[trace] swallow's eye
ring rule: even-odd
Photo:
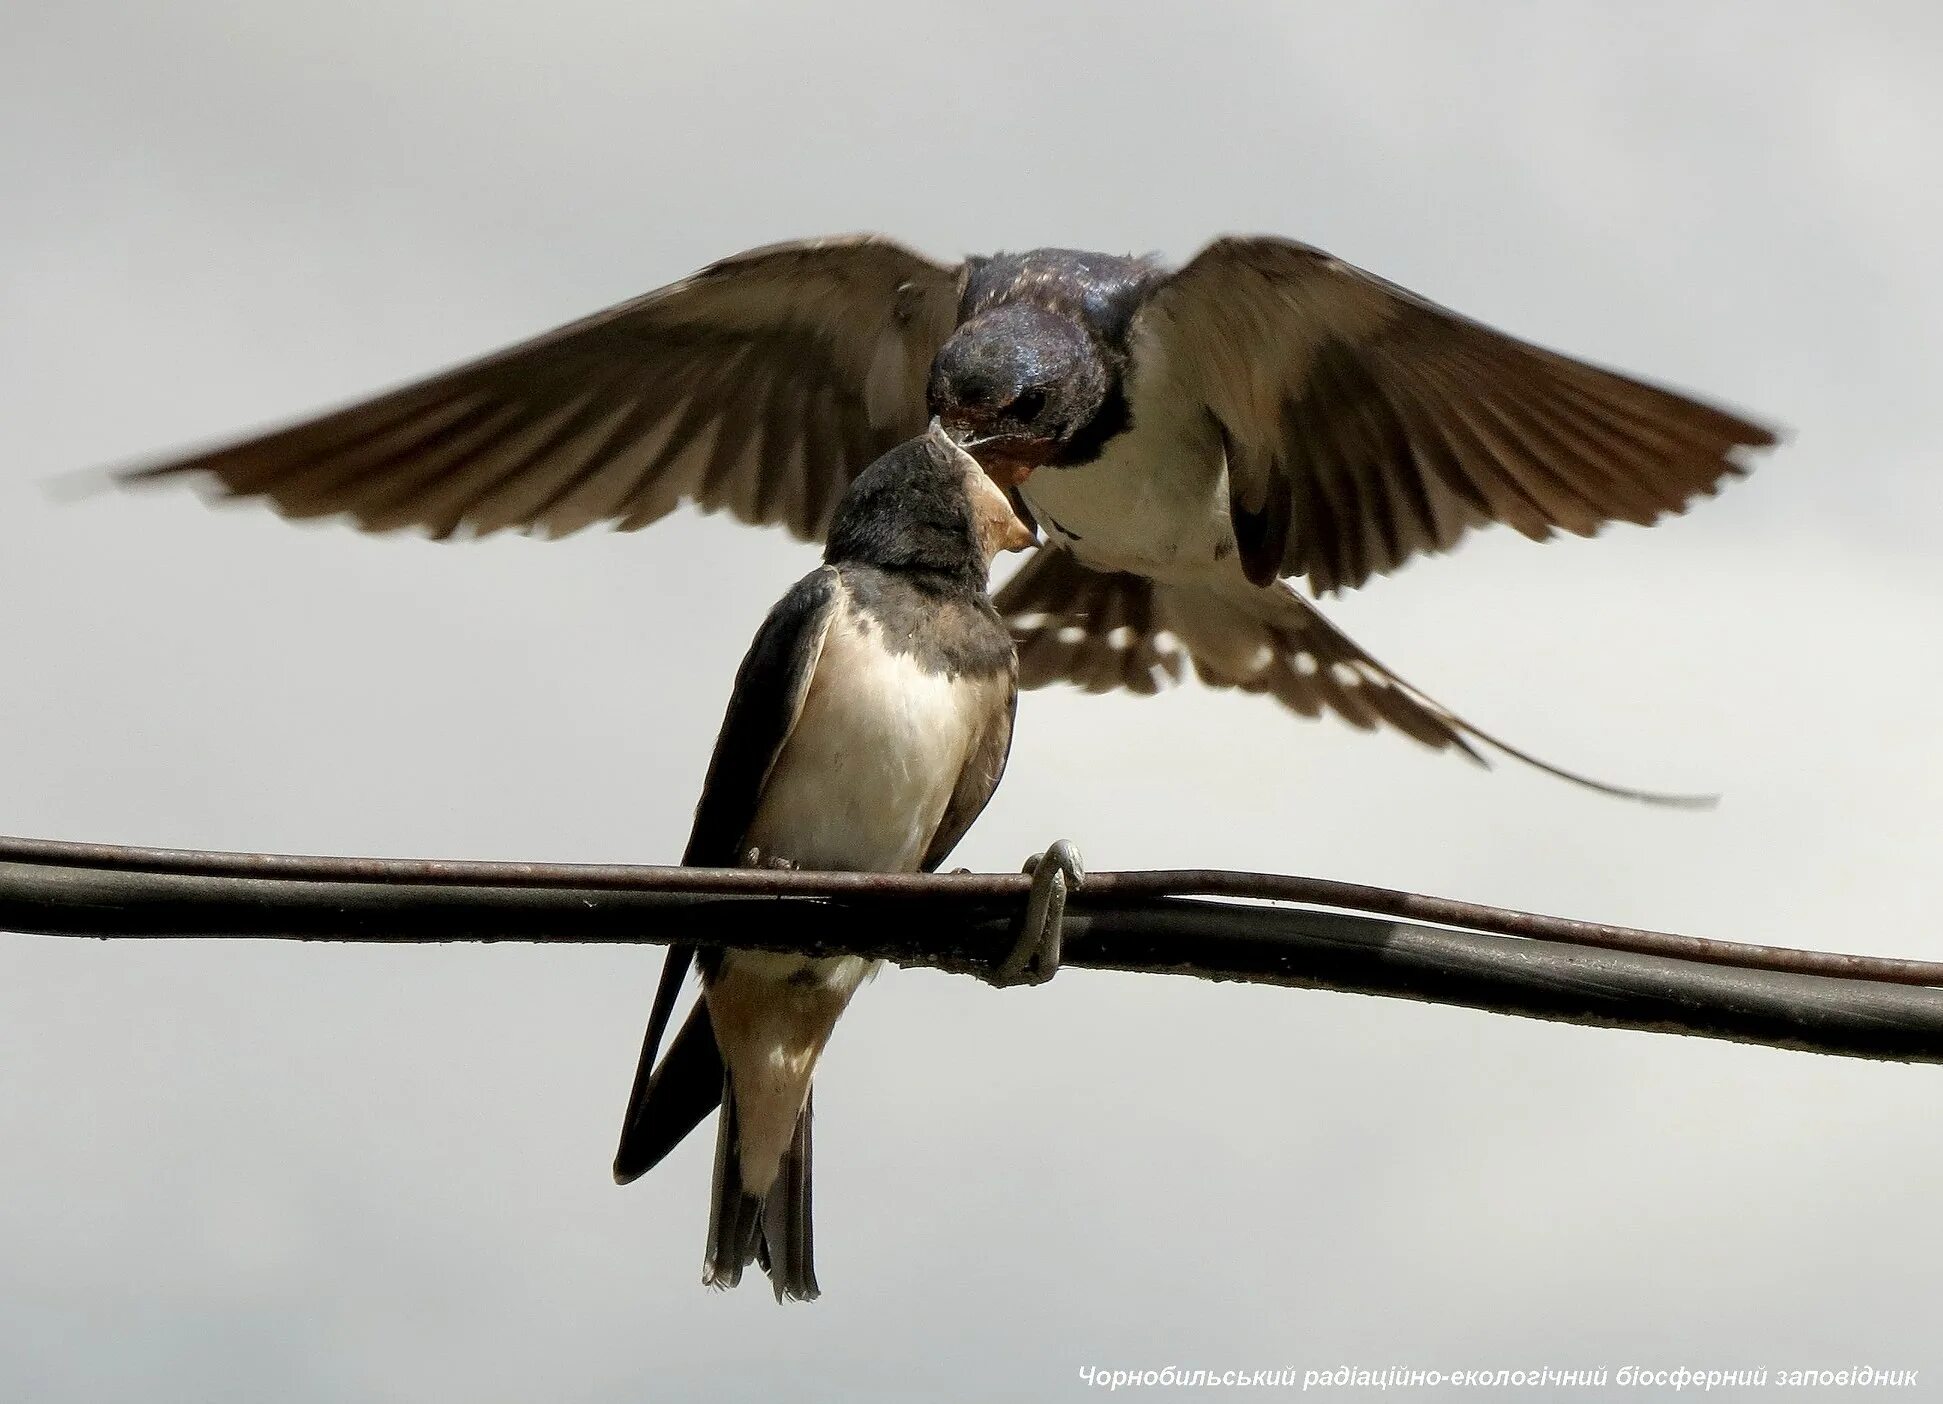
[[[1034,422],[1045,406],[1046,395],[1044,390],[1036,388],[1027,388],[1020,393],[1007,408],[1007,412],[1014,421],[1023,424]]]

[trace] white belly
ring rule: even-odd
[[[888,653],[845,611],[832,624],[799,718],[772,772],[746,840],[765,859],[784,858],[805,869],[910,872],[920,866],[991,706],[988,685],[924,671],[911,656]]]
[[[842,610],[830,628],[800,715],[773,769],[743,847],[758,849],[760,862],[780,858],[808,870],[910,872],[920,867],[968,757],[993,706],[991,687],[1003,687],[1002,679],[984,683],[927,673],[908,655],[892,654],[878,644],[867,626]],[[811,973],[845,1001],[875,965],[857,956],[814,960],[782,953],[731,951],[728,959],[752,976],[781,982]]]
[[[1129,388],[1133,426],[1110,442],[1107,452],[1092,463],[1073,468],[1041,467],[1019,488],[1045,532],[1067,546],[1083,563],[1102,569],[1128,571],[1163,581],[1200,581],[1221,570],[1236,571],[1225,465],[1216,432],[1190,396],[1163,392],[1165,367],[1154,366]],[[1194,406],[1184,419],[1165,414],[1159,407]]]

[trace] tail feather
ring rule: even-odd
[[[994,605],[1009,623],[1017,650],[1020,686],[1031,689],[1065,681],[1097,693],[1120,688],[1147,695],[1183,678],[1189,664],[1205,685],[1267,695],[1306,718],[1330,712],[1364,730],[1386,725],[1435,749],[1450,749],[1488,767],[1487,751],[1495,751],[1576,786],[1660,806],[1710,807],[1717,796],[1665,793],[1612,784],[1541,759],[1466,720],[1397,675],[1354,643],[1284,581],[1264,590],[1237,576],[1227,582],[1161,584],[1137,575],[1091,570],[1063,549],[1040,548],[994,597]]]
[[[722,1086],[710,1217],[703,1280],[706,1286],[725,1289],[739,1285],[744,1267],[757,1259],[763,1206],[762,1198],[743,1193],[739,1150],[739,1130],[733,1094],[724,1075]]]
[[[776,1182],[764,1202],[763,1231],[760,1259],[771,1280],[776,1299],[813,1300],[821,1293],[814,1274],[811,1193],[811,1102],[806,1100]]]
[[[749,1195],[742,1190],[739,1132],[733,1092],[725,1080],[717,1143],[713,1191],[703,1282],[713,1288],[738,1286],[744,1269],[755,1261],[770,1278],[776,1300],[813,1300],[821,1293],[814,1274],[811,1208],[811,1108],[806,1101],[775,1182],[766,1196]]]

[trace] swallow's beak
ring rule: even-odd
[[[1010,497],[1006,497],[1007,518],[1006,530],[1001,542],[1003,549],[1009,552],[1023,551],[1038,545],[1037,535],[1013,507]]]
[[[992,453],[983,455],[976,454],[985,470],[994,481],[1005,488],[1011,488],[1023,483],[1034,470],[1037,464],[999,453]]]
[[[1016,432],[996,433],[983,430],[977,425],[961,421],[946,425],[941,419],[933,418],[934,431],[943,433],[975,458],[1000,487],[1010,489],[1025,481],[1033,471],[1047,461],[1056,447],[1053,442]]]
[[[1025,522],[1014,507],[1009,490],[1020,478],[1008,481],[1000,477],[934,417],[926,437],[953,456],[964,460],[966,482],[974,501],[982,538],[988,553],[1025,550],[1038,544],[1036,532]]]

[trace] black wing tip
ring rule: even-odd
[[[40,486],[50,501],[65,504],[101,497],[117,491],[149,491],[170,479],[205,474],[218,488],[222,485],[208,459],[235,445],[226,444],[220,448],[199,450],[186,457],[178,453],[163,457],[152,453],[114,463],[62,471],[43,479]],[[232,495],[222,491],[218,498]]]
[[[618,1186],[625,1186],[642,1177],[652,1164],[642,1163],[639,1156],[617,1155],[612,1167],[613,1182]]]
[[[299,528],[349,529],[372,537],[399,537],[438,543],[483,540],[493,536],[515,536],[538,541],[555,541],[590,529],[601,523],[579,523],[564,531],[549,528],[545,523],[516,523],[477,529],[463,516],[430,520],[392,519],[370,509],[349,506],[321,508],[287,502],[272,488],[237,489],[226,480],[221,466],[199,459],[115,468],[92,468],[61,475],[46,484],[50,497],[61,503],[75,502],[116,492],[147,493],[172,489],[183,479],[204,507],[219,511],[266,511]],[[613,530],[636,530],[652,521],[630,525],[618,520],[609,524]]]
[[[185,482],[206,507],[226,509],[263,502],[288,520],[309,521],[311,517],[293,517],[266,495],[236,491],[223,480],[220,469],[199,459],[139,463],[131,465],[77,469],[55,475],[43,481],[43,489],[50,501],[64,506],[124,493],[147,494],[174,490],[180,482]]]
[[[687,1131],[673,1140],[651,1137],[631,1125],[624,1132],[612,1166],[612,1174],[616,1185],[624,1186],[637,1180],[660,1164],[675,1147],[686,1137]]]
[[[1638,381],[1703,413],[1714,422],[1712,426],[1722,442],[1720,453],[1721,460],[1728,468],[1743,473],[1749,471],[1749,465],[1739,456],[1742,451],[1761,453],[1789,443],[1794,438],[1794,430],[1789,426],[1763,418],[1736,405],[1720,402],[1694,394],[1645,381]]]

